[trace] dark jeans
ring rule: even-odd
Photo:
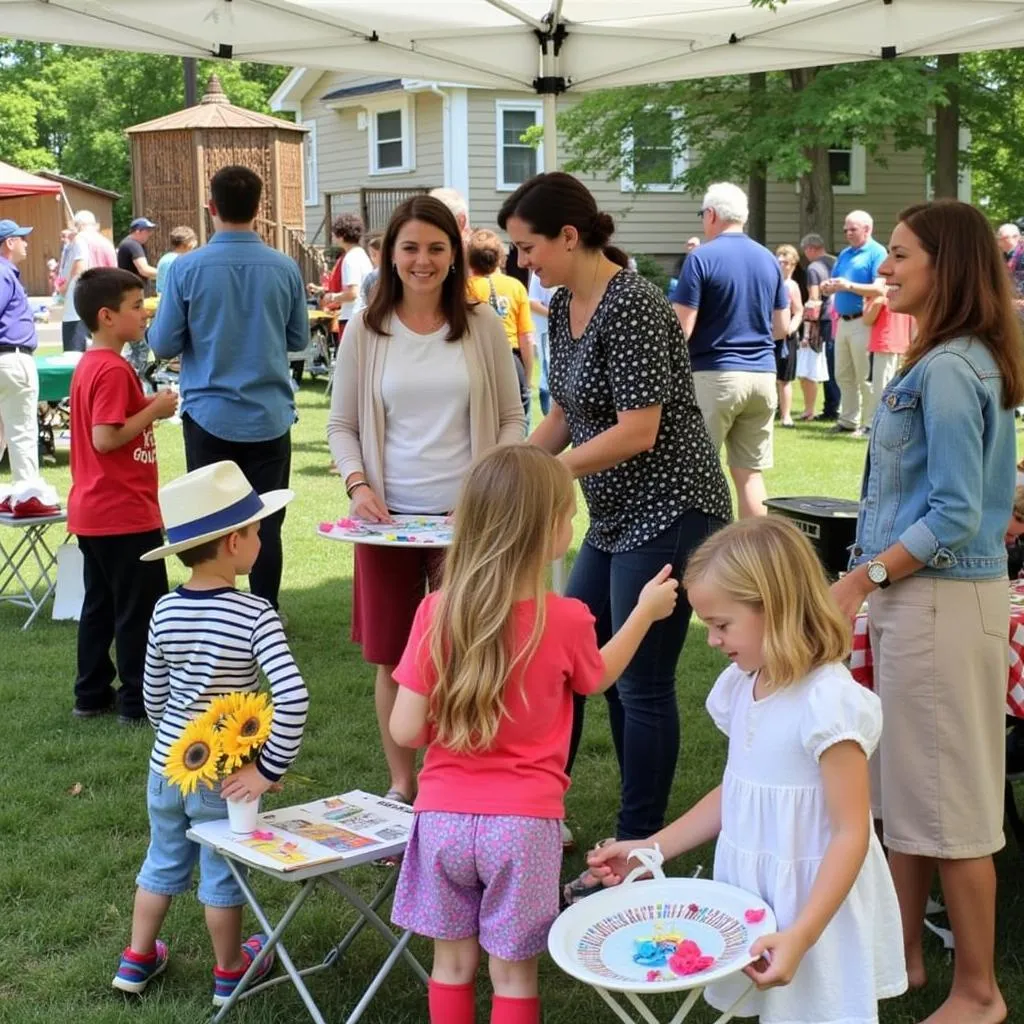
[[[192,470],[223,460],[235,461],[255,491],[259,493],[288,487],[290,476],[291,444],[290,432],[271,440],[256,442],[241,442],[222,439],[206,431],[185,413],[182,418],[187,470]],[[285,514],[283,510],[262,520],[260,526],[261,549],[249,575],[250,591],[268,600],[277,609],[283,566],[281,531]]]
[[[76,351],[84,353],[87,348],[88,330],[82,320],[62,321],[62,346],[64,352]]]
[[[616,830],[617,839],[645,838],[662,828],[678,757],[680,735],[674,673],[687,633],[692,609],[682,589],[673,616],[653,624],[621,678],[606,692],[612,736],[621,774],[621,804]],[[611,555],[584,542],[569,577],[566,594],[584,601],[597,620],[597,641],[603,645],[621,627],[636,604],[642,587],[668,562],[680,578],[692,551],[724,523],[693,509],[682,515],[670,528],[637,549]],[[574,721],[567,771],[571,772],[583,729],[585,698],[575,696]]]
[[[829,379],[824,385],[824,399],[823,416],[827,418],[838,418],[841,398],[841,393],[835,377],[835,344],[833,336],[831,318],[824,318],[821,323],[821,330],[826,356]]]
[[[520,351],[513,349],[514,363],[519,384],[521,400],[526,420],[525,427],[526,435],[530,433],[531,403],[530,383],[527,378]]]
[[[164,560],[139,562],[140,555],[163,544],[161,530],[133,534],[77,537],[83,557],[85,593],[77,635],[77,674],[74,689],[76,707],[85,711],[110,708],[116,702],[112,686],[115,676],[121,680],[116,699],[118,714],[130,718],[142,718],[145,714],[143,702],[143,672],[150,619],[156,602],[169,588]],[[116,668],[109,654],[112,641],[115,649]]]

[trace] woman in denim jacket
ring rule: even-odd
[[[1020,327],[1013,310],[1008,279],[991,228],[978,210],[955,200],[913,206],[902,213],[880,272],[887,280],[891,310],[916,316],[919,327],[901,370],[883,393],[872,427],[851,571],[832,588],[841,606],[852,618],[866,598],[876,686],[883,703],[884,727],[879,753],[880,785],[874,794],[901,908],[910,986],[926,984],[921,933],[926,902],[937,867],[957,945],[951,993],[925,1024],[1000,1024],[1007,1012],[994,973],[995,872],[991,855],[1003,846],[1004,713],[1008,667],[1008,606],[1004,534],[1011,511],[1016,471],[1014,409],[1024,398],[1024,360]]]

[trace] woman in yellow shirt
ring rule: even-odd
[[[501,320],[512,350],[526,419],[527,434],[530,426],[531,386],[533,371],[534,329],[527,290],[522,283],[498,270],[505,257],[504,246],[495,232],[483,229],[472,232],[468,248],[468,262],[470,273],[468,284],[470,296],[492,307]]]

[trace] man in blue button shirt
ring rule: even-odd
[[[222,460],[236,461],[257,493],[288,487],[290,474],[291,428],[295,415],[288,354],[307,348],[309,333],[305,288],[295,260],[267,246],[253,228],[264,184],[256,173],[241,166],[227,166],[213,175],[208,207],[216,232],[209,245],[180,256],[171,266],[158,311],[146,340],[158,358],[181,357],[181,413],[188,471]],[[250,590],[277,606],[283,562],[280,534],[284,511],[262,520],[261,551],[250,574]]]
[[[885,284],[878,271],[886,256],[886,249],[872,238],[873,218],[865,211],[853,211],[845,218],[844,231],[847,245],[838,256],[832,271],[832,277],[821,286],[822,294],[834,296],[834,310],[838,316],[835,340],[835,376],[841,392],[841,404],[838,422],[833,432],[864,436],[871,424],[861,424],[862,412],[871,408],[871,385],[868,381],[870,328],[863,321],[864,300],[885,294]]]
[[[32,313],[18,268],[27,256],[27,236],[32,232],[32,227],[21,227],[11,219],[0,220],[0,459],[6,445],[9,455],[13,486],[37,478],[39,474],[37,409],[39,389],[38,374],[34,359],[37,337]]]

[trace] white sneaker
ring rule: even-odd
[[[560,824],[561,839],[563,850],[572,850],[575,846],[575,840],[572,832],[563,819]]]

